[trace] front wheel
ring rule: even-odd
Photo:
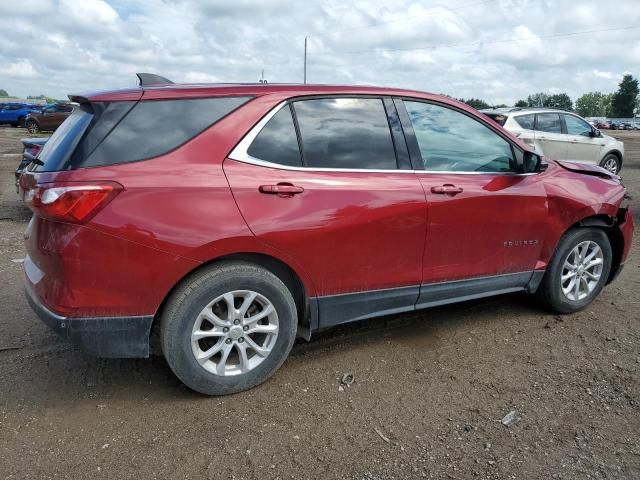
[[[583,309],[589,305],[602,290],[609,276],[612,259],[612,250],[608,237],[602,230],[593,228],[573,229],[563,236],[550,262],[538,292],[544,303],[557,313],[572,313]]]
[[[297,328],[297,309],[290,291],[280,279],[272,273],[256,265],[243,262],[225,262],[203,270],[185,281],[171,297],[160,318],[162,350],[171,369],[184,384],[194,390],[207,395],[223,395],[247,390],[265,381],[278,369],[287,357],[293,345]]]
[[[37,122],[33,120],[28,120],[26,123],[26,127],[29,133],[32,134],[37,134],[40,130],[39,126]]]
[[[614,174],[618,174],[620,170],[621,166],[621,162],[617,155],[613,154],[609,154],[601,161],[600,166],[604,168]]]

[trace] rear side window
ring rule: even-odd
[[[296,132],[289,104],[279,110],[267,123],[251,144],[247,151],[250,156],[265,161],[278,164],[290,166],[302,166],[302,164]]]
[[[529,115],[525,115],[515,116],[514,119],[519,126],[524,129],[532,130],[534,129],[535,119],[535,115],[531,114]]]
[[[167,153],[188,141],[232,111],[248,101],[252,97],[219,97],[215,98],[100,103],[84,104],[74,110],[46,144],[32,170],[41,171],[67,170],[85,167],[112,165],[147,159]]]
[[[298,101],[293,103],[301,138],[305,166],[312,168],[379,169],[398,169],[393,143],[385,109],[382,100],[378,98],[326,98]]]
[[[89,156],[83,163],[83,166],[95,166],[129,162],[151,158],[171,151],[197,135],[235,109],[249,100],[249,97],[226,97],[220,98],[164,100],[144,101],[138,102],[133,108]]]
[[[562,133],[562,130],[560,120],[560,115],[552,113],[543,113],[541,114],[537,114],[537,119],[536,130],[545,132],[554,133]]]

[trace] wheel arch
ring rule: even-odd
[[[622,169],[623,163],[623,157],[622,152],[621,152],[617,149],[610,149],[612,150],[607,150],[601,158],[600,163],[609,155],[612,154],[619,158],[620,165],[620,169]]]
[[[606,214],[597,214],[585,218],[570,227],[567,232],[575,228],[598,228],[603,230],[608,237],[612,250],[612,263],[609,276],[607,280],[607,284],[613,280],[620,266],[624,249],[624,237],[617,223],[617,218]]]
[[[231,262],[246,262],[262,267],[277,276],[290,290],[296,304],[298,316],[298,327],[297,336],[309,340],[314,322],[317,323],[317,305],[311,302],[301,276],[289,265],[280,259],[268,254],[256,252],[238,252],[223,255],[202,263],[182,276],[166,294],[155,314],[150,333],[150,342],[152,351],[160,352],[159,319],[168,301],[179,286],[191,277],[199,272],[212,266],[226,261]]]

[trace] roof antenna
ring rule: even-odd
[[[136,73],[139,80],[139,85],[142,87],[148,86],[159,85],[174,84],[174,82],[162,76],[150,73]]]

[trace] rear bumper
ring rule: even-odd
[[[109,358],[140,358],[149,356],[149,337],[153,316],[111,317],[102,317],[80,318],[60,316],[47,308],[40,300],[27,283],[25,288],[28,301],[33,310],[44,323],[64,338],[80,348],[83,352],[95,356]]]

